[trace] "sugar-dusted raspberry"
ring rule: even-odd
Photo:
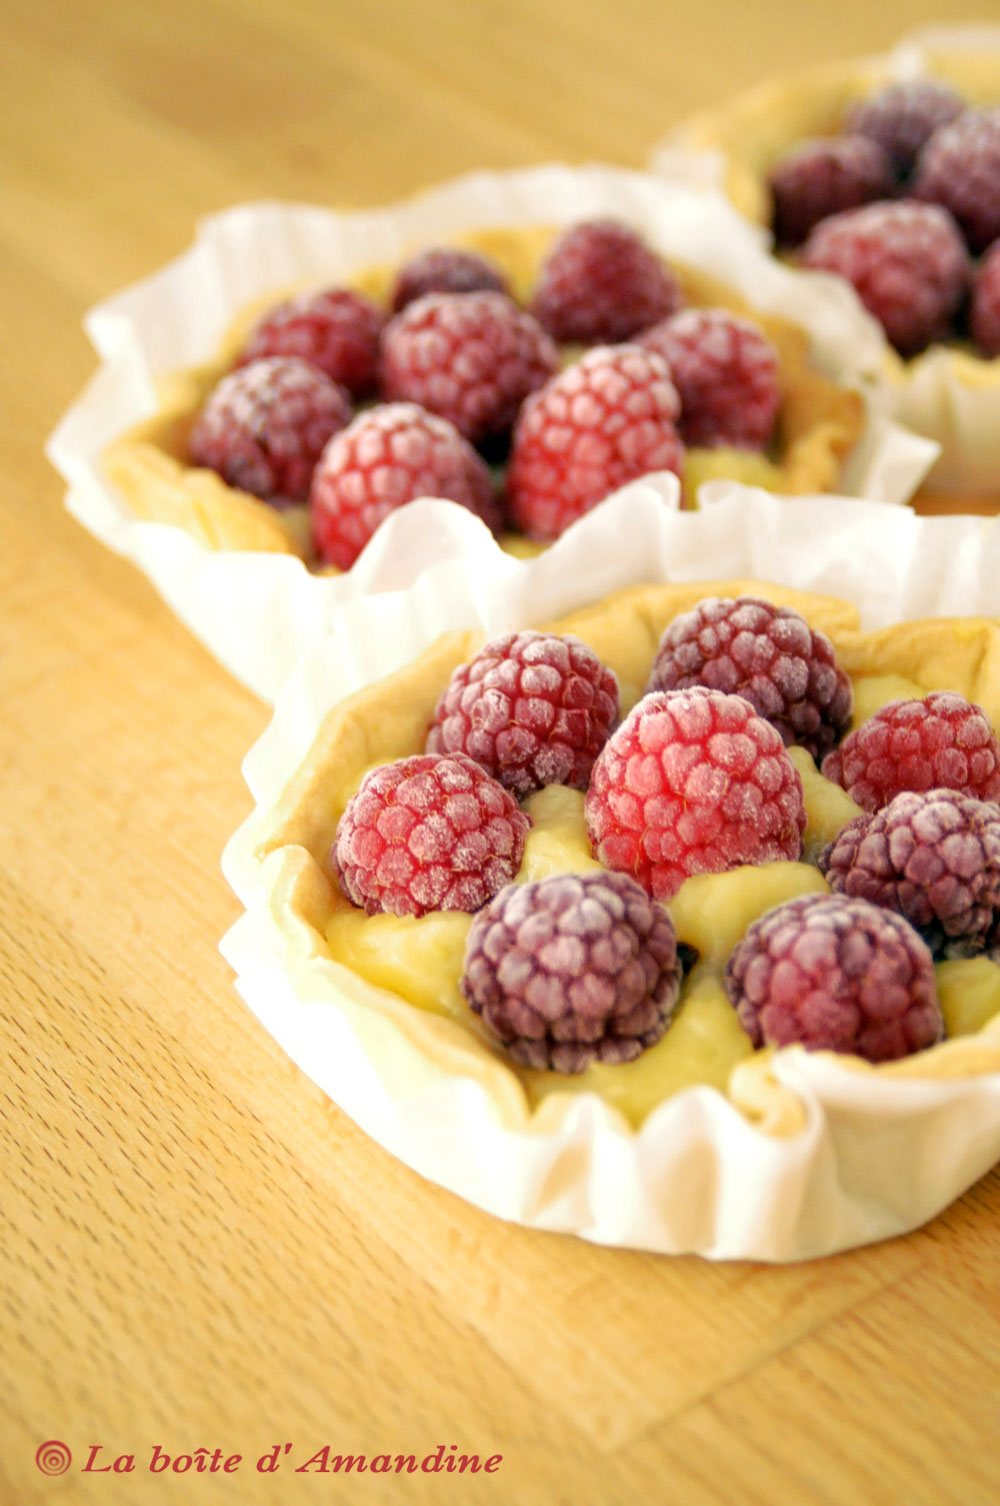
[[[781,399],[778,352],[756,324],[722,309],[687,309],[645,331],[636,342],[664,357],[681,401],[679,431],[685,446],[764,449],[772,437]]]
[[[723,872],[741,865],[800,858],[805,819],[802,782],[775,729],[755,713],[746,698],[700,687],[644,696],[609,740],[595,765],[585,800],[585,817],[596,857],[609,868],[632,874],[655,899],[668,900],[692,874]]]
[[[378,767],[367,774],[340,819],[331,856],[334,868],[350,901],[370,914],[421,915],[430,910],[476,911],[517,875],[531,818],[521,811],[515,799],[474,761],[462,755],[419,754]]]
[[[934,691],[921,700],[892,701],[852,732],[822,761],[822,775],[840,785],[864,811],[879,809],[901,792],[946,788],[963,791],[981,800],[1000,800],[1000,745],[983,710],[953,691]]]
[[[470,662],[458,666],[437,705],[427,739],[427,751],[463,751],[519,795],[555,783],[586,789],[593,764],[617,718],[620,702],[617,678],[585,643],[572,636],[525,630],[491,639]]]
[[[541,268],[531,308],[541,323],[561,343],[619,343],[675,312],[684,301],[676,275],[631,228],[614,220],[593,220],[574,225],[557,237]]]
[[[865,900],[837,895],[810,894],[780,905],[752,923],[728,962],[724,984],[741,1022],[755,1046],[793,1044],[857,1055],[874,1062],[896,1059],[928,1047],[943,1038],[943,1025],[930,949],[904,918]]]
[[[487,464],[451,424],[413,403],[380,404],[362,413],[327,445],[315,470],[310,495],[313,538],[319,558],[348,570],[385,516],[418,497],[445,498],[470,509],[495,532],[501,521]]]
[[[507,478],[507,498],[513,522],[532,539],[552,540],[617,488],[642,475],[661,469],[681,473],[684,451],[676,426],[681,404],[664,360],[635,344],[593,348],[527,401],[516,426]]]
[[[415,402],[449,420],[474,444],[509,431],[524,399],[558,370],[558,350],[540,325],[502,293],[488,292],[457,294],[429,294],[409,304],[391,320],[383,333],[381,379],[384,397]]]
[[[812,629],[798,612],[748,595],[737,598],[707,598],[673,620],[662,636],[647,686],[647,693],[689,688],[699,685],[744,697],[780,734],[785,745],[803,745],[816,760],[832,748],[849,726],[853,697],[851,681],[837,664],[833,645],[825,635]]]
[[[962,239],[952,217],[938,205],[907,202],[873,204],[833,216],[816,226],[801,252],[801,265],[838,274],[852,283],[866,309],[882,324],[888,339],[904,357],[917,354],[933,341],[947,338],[968,286],[970,266]]]
[[[227,483],[262,498],[301,501],[307,497],[314,469],[327,440],[350,420],[350,402],[344,390],[319,370],[296,358],[277,357],[259,360],[226,375],[213,390],[194,424],[187,444],[190,463],[215,470]]]
[[[319,368],[357,398],[364,398],[376,390],[379,338],[386,316],[366,297],[347,289],[333,288],[298,295],[270,309],[251,331],[236,361],[239,366],[264,357],[298,357]]]
[[[418,298],[430,293],[464,293],[480,291],[493,291],[509,295],[510,289],[506,278],[499,268],[479,253],[458,248],[432,247],[421,252],[408,261],[399,269],[390,300],[392,310],[396,313]]]
[[[950,212],[958,223],[972,252],[978,254],[1000,236],[1000,107],[985,111],[968,111],[933,134],[920,154],[910,189],[914,198],[940,205]]]
[[[973,289],[970,312],[970,330],[980,353],[989,358],[1000,356],[1000,239],[986,252],[979,265]]]
[[[1000,806],[948,788],[921,792],[901,792],[884,808],[858,817],[848,823],[819,855],[818,865],[835,892],[870,901],[901,914],[920,931],[934,952],[940,952],[948,942],[961,941],[968,949],[981,950],[1000,914]]]
[[[894,188],[894,174],[888,154],[874,141],[860,135],[809,139],[798,143],[776,163],[769,176],[775,233],[779,243],[791,246],[800,244],[818,223],[829,216],[889,196]]]
[[[899,179],[908,176],[920,151],[935,130],[958,117],[967,108],[961,97],[947,85],[927,79],[917,79],[887,86],[869,97],[856,101],[847,112],[843,128],[846,133],[867,137],[880,145],[890,158]]]
[[[583,875],[559,875],[502,890],[475,918],[470,930],[461,987],[470,1005],[516,1061],[534,1068],[576,1074],[595,1061],[618,1063],[632,1060],[664,1034],[678,999],[681,977],[674,926],[668,914],[628,875],[596,872]]]

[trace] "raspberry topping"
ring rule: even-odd
[[[899,913],[918,929],[935,952],[942,950],[946,942],[960,939],[971,949],[982,949],[1000,911],[1000,806],[950,789],[936,789],[924,793],[902,792],[880,810],[857,817],[846,825],[820,854],[817,863],[835,892],[867,900]]]
[[[680,474],[684,451],[675,426],[681,404],[665,363],[659,356],[636,345],[594,348],[550,382],[524,405],[515,430],[506,491],[514,524],[534,539],[551,540],[624,483],[653,471],[668,470]]]
[[[799,143],[776,164],[769,177],[773,203],[775,233],[779,243],[796,246],[803,241],[817,223],[829,216],[889,196],[895,187],[891,159],[877,142],[860,135],[811,139]]]
[[[780,404],[778,352],[757,326],[722,309],[688,309],[646,331],[636,342],[664,357],[681,402],[679,429],[684,445],[692,446],[764,449],[771,439]]]
[[[998,240],[984,256],[979,266],[973,291],[970,314],[970,329],[980,353],[990,358],[1000,355],[1000,240]]]
[[[405,758],[370,771],[341,816],[331,857],[339,880],[350,901],[370,914],[421,915],[430,910],[476,911],[517,874],[530,821],[507,790],[464,755],[423,755]]]
[[[920,151],[935,130],[958,117],[967,108],[960,96],[947,85],[928,80],[912,80],[887,87],[853,105],[847,115],[844,128],[847,133],[866,137],[879,144],[888,155],[899,179],[908,176]]]
[[[921,700],[899,700],[889,703],[845,738],[841,745],[823,759],[822,775],[840,785],[864,811],[879,809],[904,790],[924,791],[941,788],[964,791],[981,800],[1000,800],[1000,746],[984,711],[953,691],[935,691]]]
[[[785,745],[803,745],[816,760],[832,748],[849,725],[853,696],[850,679],[836,662],[833,646],[827,636],[811,629],[799,612],[745,595],[736,599],[708,598],[672,621],[662,636],[646,692],[670,691],[699,685],[744,697],[780,734]]]
[[[323,373],[299,359],[278,357],[256,361],[225,376],[211,393],[191,431],[187,450],[192,464],[215,470],[227,483],[264,499],[305,500],[315,465],[328,439],[350,419],[350,403],[344,390]]]
[[[396,313],[416,299],[430,293],[463,293],[479,291],[494,291],[509,295],[510,289],[502,272],[483,256],[475,252],[453,248],[436,247],[424,250],[403,265],[398,271],[391,298],[392,311]]]
[[[953,215],[973,252],[978,254],[1000,236],[1000,108],[981,112],[969,111],[934,133],[920,155],[910,192],[916,198],[941,205]]]
[[[383,519],[398,508],[419,497],[440,497],[456,502],[476,514],[494,531],[499,525],[500,517],[486,463],[452,425],[412,403],[379,405],[363,413],[328,444],[315,470],[310,496],[314,544],[321,559],[348,570]]]
[[[944,1036],[931,953],[917,932],[900,916],[861,899],[811,894],[776,907],[751,925],[727,964],[725,984],[741,1023],[755,1046],[801,1044],[808,1048],[856,1054],[872,1062],[896,1059],[931,1046]]]
[[[329,289],[295,296],[271,309],[252,330],[237,360],[238,367],[267,356],[299,357],[320,369],[359,399],[376,390],[379,338],[385,316],[370,300],[348,289]]]
[[[609,219],[579,223],[559,235],[541,267],[531,309],[553,338],[563,343],[619,343],[676,311],[684,301],[680,286],[674,274],[631,228]]]
[[[488,642],[470,662],[458,666],[437,705],[426,743],[430,752],[464,751],[519,796],[554,783],[585,790],[595,761],[620,710],[618,680],[585,643],[575,637],[527,630],[504,635]]]
[[[902,355],[917,354],[934,340],[947,338],[952,320],[961,305],[969,280],[969,260],[959,232],[951,216],[937,205],[908,202],[874,204],[831,217],[815,227],[801,254],[802,265],[839,274],[852,283],[867,310],[881,322],[888,338]]]
[[[632,1060],[664,1034],[678,999],[681,973],[671,917],[625,874],[591,873],[584,875],[560,875],[505,889],[472,921],[461,987],[471,1006],[516,1061],[531,1067],[575,1074],[596,1060],[615,1064]]]
[[[645,696],[611,737],[595,765],[585,803],[586,822],[596,857],[609,868],[634,875],[654,898],[666,901],[692,874],[722,872],[741,865],[800,858],[805,819],[802,782],[775,729],[755,713],[746,698],[699,687]]]
[[[457,294],[429,294],[408,305],[390,321],[382,337],[382,388],[386,398],[414,401],[449,420],[473,444],[509,431],[524,399],[558,370],[558,350],[537,322],[501,293],[488,292]]]

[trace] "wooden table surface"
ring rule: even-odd
[[[423,1182],[375,1147],[287,1062],[238,1000],[216,944],[239,910],[218,869],[222,845],[250,808],[239,764],[268,714],[197,645],[134,569],[104,551],[62,512],[62,485],[41,456],[42,441],[95,364],[79,326],[86,307],[182,250],[200,214],[265,196],[372,205],[472,167],[600,158],[640,167],[652,143],[686,113],[770,72],[887,47],[906,27],[935,19],[939,0],[679,4],[679,0],[366,0],[78,0],[7,0],[1,27],[4,189],[0,197],[3,485],[0,964],[5,1049],[0,1107],[8,1176],[2,1199],[0,1501],[79,1503],[498,1502],[760,1506],[894,1502],[992,1506],[1000,1496],[1000,1171],[995,1171],[923,1231],[878,1247],[791,1268],[654,1258],[507,1227]],[[503,1459],[492,1474],[340,1475],[290,1472],[328,1443],[339,1453],[432,1454],[440,1444]],[[148,1471],[154,1445],[173,1456],[203,1447],[243,1461],[209,1479]],[[69,1473],[48,1478],[34,1463],[38,1445],[55,1439],[73,1452]],[[256,1458],[289,1442],[279,1473],[257,1473]],[[996,0],[966,0],[965,19],[996,19]],[[97,1471],[131,1453],[135,1472]]]

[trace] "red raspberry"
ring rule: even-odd
[[[298,357],[317,367],[359,399],[369,395],[376,388],[379,339],[385,316],[369,299],[347,289],[328,289],[299,295],[277,305],[261,318],[249,335],[236,363],[240,367],[260,358],[277,356]]]
[[[934,133],[920,154],[910,191],[913,197],[943,206],[957,221],[973,254],[981,252],[1000,235],[1000,108],[981,112],[969,111]]]
[[[550,541],[624,483],[653,471],[668,470],[680,474],[684,450],[675,426],[681,405],[663,358],[634,344],[614,347],[596,347],[550,382],[524,405],[516,427],[507,478],[508,502],[515,525],[532,538]]]
[[[396,313],[413,301],[429,293],[463,293],[479,291],[495,291],[510,296],[509,286],[502,272],[483,256],[477,253],[460,249],[439,247],[426,249],[404,264],[399,270],[390,300],[392,311]]]
[[[778,161],[769,176],[776,238],[784,245],[799,245],[816,225],[829,216],[889,196],[895,187],[891,161],[880,145],[864,136],[840,136],[802,141]]]
[[[1000,800],[1000,745],[983,710],[955,692],[935,691],[921,700],[899,700],[889,703],[845,738],[841,745],[822,760],[823,776],[841,785],[864,811],[877,810],[903,790],[925,791],[938,788],[961,790],[981,800]]]
[[[668,900],[692,874],[722,872],[741,865],[800,858],[805,821],[802,782],[775,729],[758,716],[745,698],[697,687],[645,696],[616,731],[595,764],[585,803],[585,816],[596,857],[609,868],[633,874],[655,899]]]
[[[778,352],[757,326],[722,309],[688,309],[645,332],[636,342],[664,358],[681,401],[679,428],[682,440],[688,446],[763,449],[770,443],[780,405]]]
[[[430,910],[476,911],[516,875],[522,860],[526,834],[532,822],[507,791],[472,760],[462,755],[441,756],[415,755],[369,771],[341,816],[331,856],[339,880],[350,901],[370,914],[421,915]]]
[[[315,471],[310,496],[314,544],[321,558],[344,569],[349,569],[381,522],[394,510],[419,497],[442,497],[468,508],[495,531],[501,522],[489,471],[484,461],[451,424],[411,403],[379,405],[361,414],[326,447]]]
[[[811,629],[799,612],[748,596],[733,599],[708,598],[672,621],[662,636],[647,686],[647,693],[684,689],[698,685],[744,697],[780,734],[785,745],[803,745],[817,760],[833,746],[848,727],[854,697],[850,679],[837,665],[833,647],[827,636]]]
[[[672,270],[626,225],[610,220],[595,220],[574,225],[556,239],[541,268],[531,310],[556,341],[568,343],[619,343],[676,311],[684,301],[680,286]]]
[[[920,151],[934,131],[958,117],[966,108],[964,101],[949,86],[929,80],[913,80],[886,87],[869,97],[855,102],[846,115],[844,130],[850,134],[866,137],[880,145],[890,158],[899,179],[908,176]]]
[[[585,789],[595,760],[620,710],[617,678],[582,641],[574,637],[528,630],[504,635],[489,641],[469,663],[458,666],[439,700],[427,738],[428,752],[464,751],[519,796],[554,783]]]
[[[392,319],[384,332],[382,351],[382,389],[387,398],[413,401],[449,420],[474,444],[509,430],[524,399],[559,369],[558,349],[532,317],[499,292],[430,294],[410,304]]]
[[[970,329],[980,353],[989,358],[1000,356],[1000,239],[987,252],[980,262],[974,285],[970,313]]]
[[[729,959],[724,985],[741,1023],[755,1045],[801,1046],[857,1055],[874,1062],[901,1058],[934,1044],[944,1036],[932,958],[920,935],[900,916],[861,899],[812,894],[782,904],[752,923]]]
[[[529,1067],[576,1074],[595,1061],[618,1063],[633,1060],[664,1034],[678,999],[681,977],[674,926],[668,914],[625,874],[560,875],[505,889],[472,921],[461,987],[472,1008],[515,1060]]]
[[[946,339],[966,292],[969,278],[969,261],[957,227],[947,212],[936,205],[901,202],[874,204],[829,218],[815,228],[801,253],[801,265],[838,274],[852,283],[866,308],[882,324],[888,339],[904,357],[916,354],[936,339]]]
[[[921,932],[930,947],[940,953],[948,942],[962,941],[964,950],[983,950],[1000,911],[1000,807],[947,788],[920,793],[903,791],[882,809],[851,820],[818,856],[818,865],[835,892],[867,900],[899,913]]]
[[[257,361],[228,374],[217,384],[195,422],[187,444],[191,464],[215,470],[230,485],[266,499],[305,500],[316,463],[329,438],[349,421],[351,408],[346,393],[326,375],[299,359],[277,357]]]

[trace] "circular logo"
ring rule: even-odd
[[[71,1452],[67,1445],[58,1440],[51,1440],[42,1444],[36,1452],[36,1466],[43,1474],[51,1476],[61,1475],[67,1472],[72,1461]]]

